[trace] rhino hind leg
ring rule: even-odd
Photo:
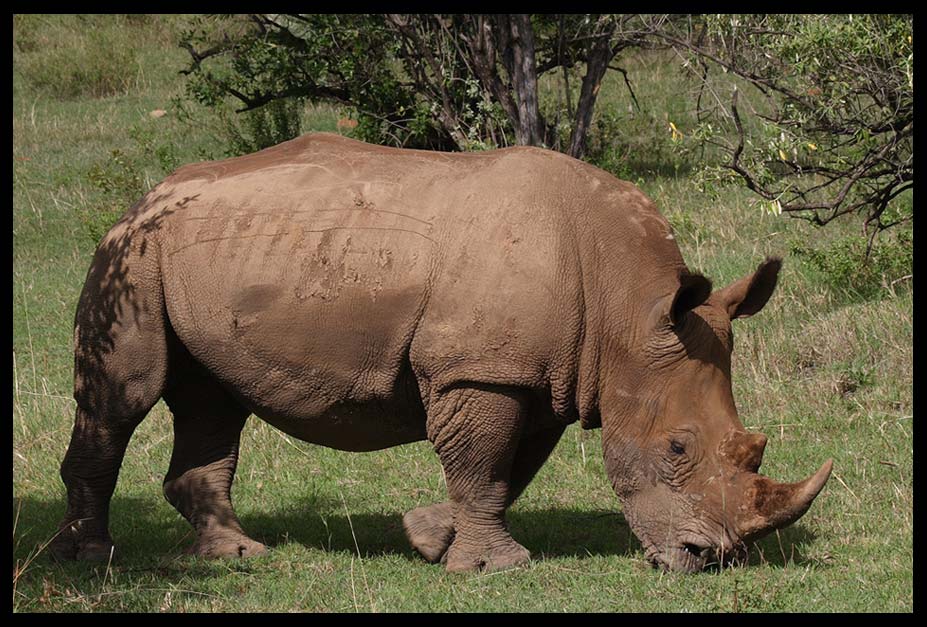
[[[403,525],[407,536],[413,548],[430,563],[438,563],[444,561],[447,551],[454,539],[454,502],[448,501],[410,510],[403,518]],[[559,440],[565,427],[559,425],[521,438],[513,461],[507,502],[510,506],[519,497],[548,457]]]
[[[187,549],[187,553],[205,557],[249,557],[266,553],[266,547],[246,535],[233,509],[231,501],[231,487],[238,461],[240,434],[250,412],[242,406],[184,351],[173,368],[164,397],[174,416],[174,445],[170,464],[163,486],[165,497],[194,528],[196,535],[193,545]]]
[[[144,415],[128,415],[119,420],[109,413],[91,411],[78,406],[71,441],[60,471],[67,490],[67,510],[50,548],[52,555],[61,560],[72,560],[106,562],[114,555],[114,545],[108,529],[110,504],[125,451],[132,434]]]
[[[403,527],[412,547],[430,563],[440,563],[444,558],[454,538],[454,503],[448,501],[427,506],[418,507],[405,514],[403,518]]]
[[[110,504],[126,449],[134,430],[161,396],[166,380],[168,356],[166,322],[155,255],[142,253],[144,245],[133,248],[121,239],[110,238],[98,249],[80,297],[75,323],[74,346],[75,350],[74,391],[77,408],[70,443],[59,471],[67,490],[67,510],[50,548],[53,555],[60,559],[107,561],[113,554],[113,543],[108,529]]]

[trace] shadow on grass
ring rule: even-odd
[[[329,552],[359,553],[364,557],[399,555],[411,561],[424,562],[410,546],[402,528],[402,513],[348,513],[341,502],[317,500],[308,505],[295,503],[289,510],[267,514],[255,513],[241,515],[242,525],[251,536],[274,549],[292,543]],[[152,502],[148,499],[115,496],[111,506],[111,531],[117,546],[120,566],[130,571],[134,568],[168,578],[217,576],[227,572],[225,568],[216,568],[217,562],[198,560],[175,560],[193,540],[192,528],[165,502]],[[508,517],[511,532],[515,539],[531,551],[536,559],[564,557],[583,558],[589,556],[630,556],[640,551],[640,545],[621,513],[605,510],[581,510],[565,508],[522,511],[516,504]],[[26,560],[54,535],[58,523],[64,512],[64,503],[27,497],[14,500],[14,518],[18,507],[20,514],[14,534],[14,562]],[[751,548],[749,564],[781,568],[819,562],[805,557],[806,547],[814,543],[816,535],[799,523],[763,539]],[[42,555],[37,562],[48,564],[54,563],[50,555]]]
[[[805,555],[806,548],[812,545],[818,536],[799,522],[768,536],[753,544],[750,549],[749,558],[749,565],[765,565],[778,568],[792,567],[812,564],[821,567],[827,567],[826,563],[814,558],[810,558]]]
[[[264,515],[246,515],[241,517],[242,525],[267,545],[278,546],[291,542],[328,551],[360,552],[362,556],[401,555],[414,560],[421,560],[408,543],[402,525],[403,512],[389,513],[351,513],[349,518],[343,507],[333,506],[322,511],[309,509]],[[510,531],[515,539],[529,549],[535,557],[583,557],[591,555],[629,555],[640,546],[630,534],[622,515],[612,512],[593,512],[568,509],[516,511],[508,514]]]

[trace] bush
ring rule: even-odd
[[[700,84],[697,139],[722,155],[716,163],[733,172],[778,213],[787,213],[820,226],[847,215],[862,220],[867,232],[889,229],[913,221],[913,213],[890,216],[892,201],[914,187],[913,146],[913,14],[815,15],[781,14],[724,15],[705,16],[673,23],[684,27],[674,35],[660,32],[685,59],[683,64]]]
[[[895,232],[893,237],[883,236],[882,241],[867,254],[867,239],[860,235],[841,238],[825,247],[817,249],[798,244],[791,245],[791,252],[808,263],[822,274],[827,284],[833,289],[852,299],[872,300],[895,292],[900,284],[906,288],[912,275],[913,261],[913,238],[909,230]]]
[[[132,126],[127,133],[135,141],[143,155],[154,156],[161,171],[158,178],[166,176],[182,165],[183,159],[179,152],[177,142],[169,137],[163,142],[158,141],[160,133],[156,127],[149,123],[139,123]]]
[[[139,200],[147,192],[138,162],[119,150],[113,150],[108,160],[92,165],[87,174],[87,179],[101,194],[102,198],[99,204],[81,208],[78,216],[89,239],[95,244],[99,242],[107,232],[119,219],[131,205]]]
[[[641,178],[651,178],[655,176],[677,176],[692,169],[687,152],[680,150],[667,122],[660,120],[648,111],[634,115],[625,114],[605,109],[598,117],[589,136],[585,160],[592,164],[609,172],[620,178],[634,182]]]
[[[221,111],[224,132],[228,140],[229,147],[228,152],[229,156],[249,154],[294,138],[300,135],[302,101],[298,99],[274,100],[263,107],[245,112],[234,119],[225,111]]]

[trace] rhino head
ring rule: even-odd
[[[684,271],[678,277],[678,289],[648,305],[635,336],[636,349],[628,350],[627,362],[614,369],[600,392],[603,446],[607,473],[624,509],[625,516],[652,564],[674,571],[693,572],[713,564],[725,564],[745,558],[747,544],[803,516],[830,476],[832,461],[828,460],[815,474],[798,483],[779,483],[758,473],[767,439],[763,434],[747,432],[737,414],[731,387],[732,320],[753,315],[763,308],[775,288],[781,260],[770,257],[752,274],[714,293],[708,278]]]

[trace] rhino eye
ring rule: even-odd
[[[677,441],[673,440],[670,444],[670,449],[673,454],[677,455],[681,455],[685,453],[685,449],[683,445]]]

